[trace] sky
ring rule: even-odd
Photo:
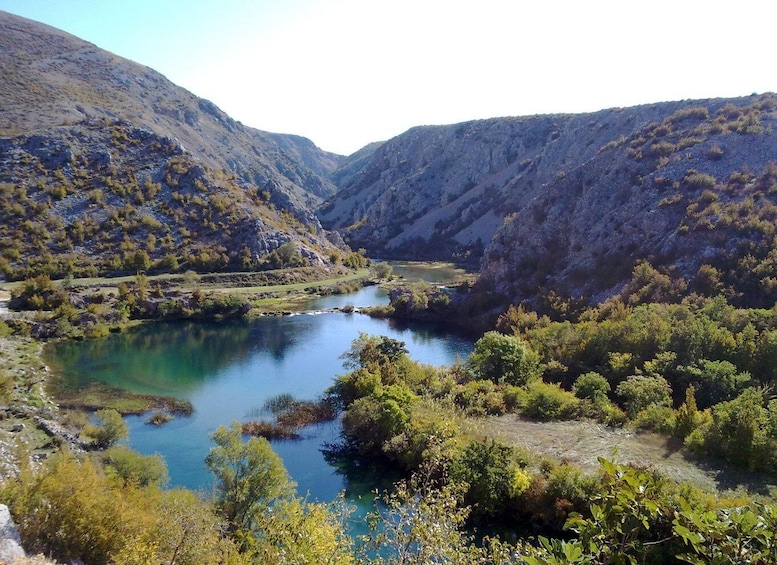
[[[111,52],[157,70],[173,82],[212,102],[243,124],[268,131],[306,136],[324,150],[347,155],[371,142],[389,139],[416,125],[447,124],[492,117],[584,112],[671,100],[729,97],[777,91],[772,24],[777,16],[777,3],[760,0],[714,1],[680,0],[637,2],[625,0],[0,0],[0,9],[60,28]]]

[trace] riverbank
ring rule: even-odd
[[[50,373],[41,358],[42,342],[25,337],[3,335],[0,339],[0,361],[3,367],[0,373],[0,440],[0,477],[13,477],[18,473],[23,457],[33,462],[44,458],[55,449],[69,443],[75,451],[80,450],[80,445],[72,431],[62,424],[59,408],[50,398],[45,389]]]

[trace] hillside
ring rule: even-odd
[[[12,276],[26,273],[30,263],[51,263],[73,262],[76,271],[112,272],[118,260],[124,269],[133,261],[126,256],[140,250],[149,254],[152,264],[166,258],[204,268],[241,268],[256,263],[283,243],[294,241],[309,262],[324,263],[334,250],[311,210],[335,190],[327,176],[344,158],[320,150],[306,138],[258,131],[236,122],[211,103],[178,87],[153,70],[121,58],[56,29],[0,11],[0,175],[3,268],[10,267]]]
[[[361,169],[339,177],[342,189],[318,211],[324,227],[341,230],[352,247],[365,247],[373,256],[481,261],[482,284],[517,300],[535,297],[542,289],[573,296],[600,297],[610,294],[629,278],[636,261],[644,259],[675,271],[678,276],[693,277],[701,264],[711,264],[724,273],[721,283],[735,286],[733,293],[744,293],[746,284],[755,285],[759,304],[765,290],[759,281],[775,275],[764,265],[759,280],[744,282],[746,267],[738,266],[741,257],[751,253],[758,264],[770,253],[774,228],[771,160],[777,160],[777,138],[774,132],[776,100],[771,94],[738,99],[671,102],[578,115],[554,115],[484,120],[452,125],[414,128],[376,148],[363,162]]]

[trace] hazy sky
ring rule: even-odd
[[[0,0],[0,8],[65,30],[117,54],[156,69],[177,84],[213,102],[243,124],[270,131],[304,135],[324,149],[347,155],[372,141],[388,139],[415,125],[450,123],[497,116],[594,111],[605,108],[679,99],[738,96],[777,90],[773,26],[777,12],[777,3],[760,0],[715,1],[657,0],[646,2],[595,0],[389,0]]]

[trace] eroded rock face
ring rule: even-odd
[[[25,557],[25,553],[22,547],[20,537],[17,529],[11,517],[10,512],[7,506],[0,504],[0,563],[12,563],[14,560]]]

